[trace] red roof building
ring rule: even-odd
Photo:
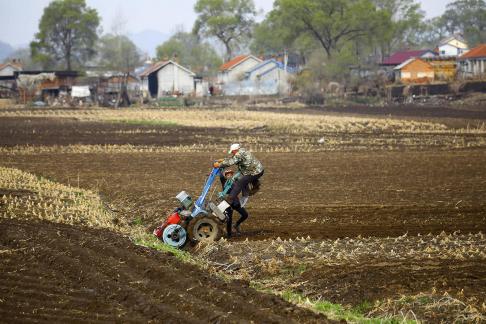
[[[426,49],[424,50],[401,51],[395,53],[389,57],[384,60],[381,64],[383,66],[397,66],[412,58],[424,58],[436,56],[436,53],[431,50]]]
[[[225,83],[237,81],[244,77],[244,73],[262,62],[262,60],[252,55],[241,55],[234,58],[220,66],[220,70],[218,76],[218,83],[223,84]]]
[[[482,58],[486,58],[486,44],[480,44],[480,45],[472,49],[463,55],[458,58],[458,60],[477,59]]]
[[[458,60],[460,64],[460,68],[462,76],[466,78],[477,77],[482,77],[486,76],[486,44],[480,44],[480,45],[472,49],[465,54],[459,57]]]
[[[220,71],[225,71],[230,69],[240,63],[244,60],[248,58],[251,55],[241,55],[237,56],[231,60],[225,63],[220,66]]]

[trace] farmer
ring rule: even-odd
[[[242,176],[237,180],[229,194],[227,201],[230,205],[235,201],[237,202],[238,195],[242,192],[244,197],[255,193],[259,190],[260,184],[259,180],[264,173],[264,169],[262,163],[253,156],[253,154],[240,147],[240,144],[231,144],[229,152],[232,156],[229,158],[219,160],[213,164],[215,168],[225,168],[234,165],[236,165]],[[252,184],[252,191],[249,190],[249,184]]]
[[[237,234],[241,234],[240,226],[248,217],[248,213],[244,207],[244,205],[248,199],[247,196],[244,202],[239,200],[231,205],[226,210],[226,215],[228,216],[227,223],[227,237],[231,239],[232,233],[232,222],[233,210],[236,210],[240,215],[240,217],[234,226],[235,231]],[[220,180],[223,188],[222,195],[226,194],[226,193],[231,191],[234,185],[234,181],[236,181],[239,177],[239,172],[236,176],[233,170],[226,170],[220,176]],[[245,198],[244,196],[242,200]]]

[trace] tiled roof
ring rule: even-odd
[[[155,72],[156,72],[165,66],[169,64],[172,64],[176,66],[190,74],[190,75],[195,76],[195,73],[183,66],[182,66],[175,62],[171,60],[167,61],[161,61],[156,63],[149,67],[138,76],[142,78],[146,77]]]
[[[241,56],[237,56],[231,60],[225,63],[220,66],[220,71],[225,71],[232,68],[233,67],[249,57],[251,55],[239,55]]]
[[[18,63],[8,62],[9,63],[0,64],[0,70],[8,66],[10,66],[18,70],[21,70],[22,69],[22,65]]]
[[[460,57],[459,56],[459,60],[462,60],[476,58],[486,58],[486,44],[480,44],[480,45],[472,49],[468,52]]]
[[[407,66],[408,65],[415,61],[419,61],[429,66],[431,66],[431,64],[430,63],[423,60],[419,58],[411,58],[394,68],[394,70],[400,70]]]
[[[161,61],[156,63],[155,63],[140,74],[140,77],[146,77],[152,73],[158,70],[167,64],[170,61]]]
[[[411,58],[416,57],[420,57],[423,55],[428,52],[433,52],[430,50],[415,50],[411,51],[403,51],[397,52],[392,55],[384,60],[381,65],[397,65],[401,64]]]
[[[453,35],[446,37],[441,40],[440,40],[439,44],[440,46],[443,45],[448,44],[450,41],[455,40],[459,41],[465,44],[466,42],[462,36],[458,34],[454,34],[456,35]]]

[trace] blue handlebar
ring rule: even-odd
[[[212,185],[217,176],[220,174],[220,168],[213,168],[210,174],[207,179],[202,192],[195,204],[195,206],[191,214],[192,217],[194,217],[204,210],[203,208],[203,204]]]

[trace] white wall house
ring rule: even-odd
[[[486,44],[481,44],[468,52],[457,59],[459,63],[460,70],[460,74],[465,78],[469,78],[482,76],[486,76]]]
[[[290,92],[289,77],[289,73],[285,69],[284,65],[274,59],[270,59],[261,63],[253,68],[246,72],[246,78],[251,81],[255,83],[262,94],[279,94],[286,95]]]
[[[22,71],[22,69],[21,65],[14,62],[7,62],[9,63],[1,64],[0,65],[0,76],[14,76],[14,72],[21,71]]]
[[[142,90],[145,94],[158,98],[175,94],[182,95],[191,95],[195,90],[195,85],[194,78],[196,74],[173,61],[165,61],[156,63],[139,75],[142,81]]]
[[[468,50],[468,46],[466,42],[459,37],[457,36],[450,36],[450,37],[443,39],[439,44],[437,49],[438,49],[439,56],[460,56],[467,52]]]
[[[221,66],[218,75],[218,84],[224,84],[243,80],[245,77],[245,73],[252,68],[263,61],[252,55],[240,55],[227,62]]]

